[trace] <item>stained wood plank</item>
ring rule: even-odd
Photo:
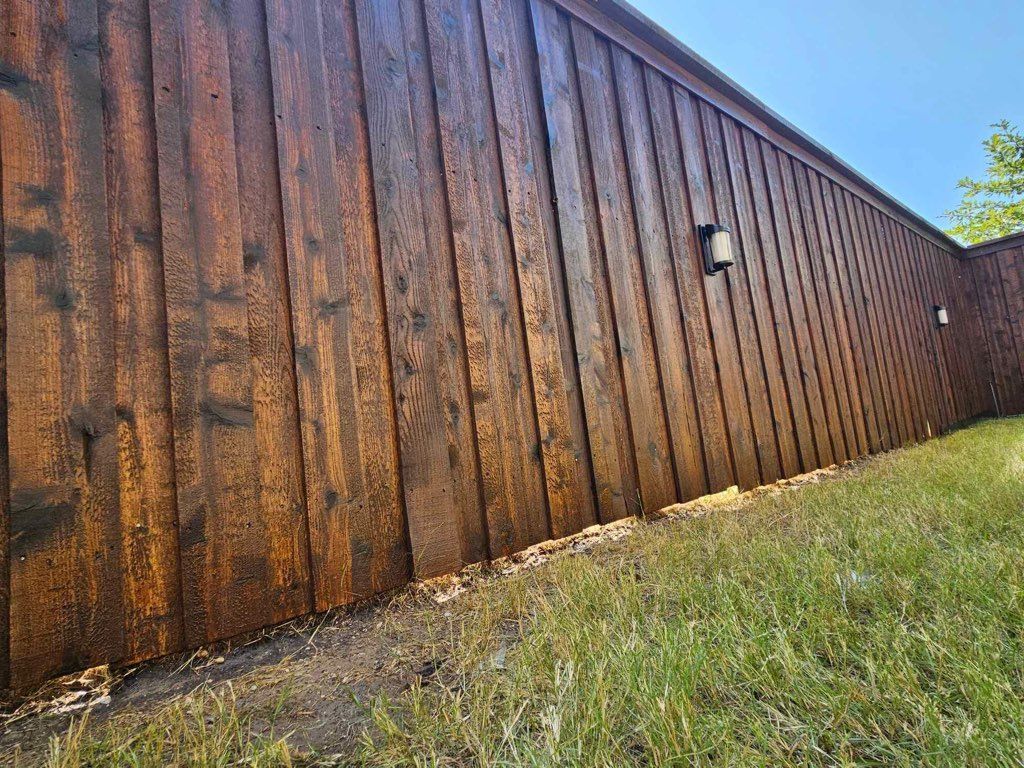
[[[106,154],[107,197],[111,254],[114,271],[116,372],[115,409],[118,440],[120,508],[124,585],[124,627],[127,659],[151,658],[180,649],[183,643],[174,456],[161,234],[148,8],[145,0],[104,1],[99,4],[99,34],[106,134],[110,137]]]
[[[928,341],[920,322],[925,316],[922,311],[925,301],[919,283],[919,265],[912,266],[906,257],[899,231],[892,227],[893,222],[887,217],[883,217],[889,248],[889,264],[895,279],[892,291],[902,322],[908,356],[907,378],[909,391],[914,412],[919,441],[926,440],[942,428],[941,410],[937,421],[931,404],[940,405],[932,399],[938,371],[928,365]]]
[[[791,159],[781,152],[775,152],[775,162],[768,165],[769,182],[777,176],[776,186],[780,200],[784,202],[787,226],[780,231],[780,254],[796,335],[796,342],[818,457],[815,467],[826,467],[834,463],[835,455],[825,407],[825,387],[827,380],[823,378],[812,341],[810,327],[810,308],[807,297],[807,292],[800,275],[799,264],[806,259],[806,245],[800,206]]]
[[[627,52],[620,48],[613,48],[612,58],[624,143],[637,230],[637,238],[647,293],[658,367],[665,400],[666,415],[680,499],[695,498],[705,493],[705,470],[681,309],[676,291],[676,274],[671,251],[653,138],[641,65]]]
[[[923,263],[913,249],[913,245],[896,222],[890,221],[890,226],[893,230],[896,249],[901,268],[907,279],[896,286],[897,294],[901,293],[911,329],[911,347],[915,354],[915,364],[917,371],[917,386],[925,423],[926,438],[932,436],[942,429],[942,408],[940,388],[934,369],[934,347],[932,341],[933,314],[926,281],[922,272]],[[956,420],[955,413],[950,418]]]
[[[1016,375],[1017,357],[1012,327],[1010,323],[1010,309],[1006,301],[998,260],[990,256],[978,258],[974,265],[985,325],[989,330],[991,341],[990,349],[993,371],[993,384],[997,395],[1000,415],[1007,415],[1021,412],[1024,407],[1024,382]]]
[[[631,434],[626,416],[621,368],[618,364],[615,331],[601,237],[597,224],[595,193],[590,171],[590,159],[568,22],[549,2],[532,0],[531,6],[542,93],[559,236],[590,449],[600,522],[608,522],[638,511],[638,493]]]
[[[5,71],[0,89],[0,150],[4,162],[2,182],[7,330],[6,347],[10,501],[10,684],[23,687],[54,674],[125,656],[116,427],[113,274],[105,197],[106,183],[97,8],[94,2],[73,3],[58,14],[36,3],[17,0],[0,8],[0,55]]]
[[[657,364],[642,267],[637,257],[636,225],[620,128],[609,45],[602,39],[596,38],[590,29],[574,21],[572,30],[586,130],[592,163],[591,173],[596,192],[598,219],[603,240],[630,426],[632,430],[641,501],[644,509],[657,510],[678,500],[665,417],[663,394]]]
[[[881,282],[885,273],[884,266],[880,264],[882,247],[876,210],[869,206],[863,205],[866,229],[871,246],[866,253],[865,265],[868,277],[868,288],[872,292],[878,325],[887,353],[884,358],[888,372],[899,445],[906,445],[913,439],[913,435],[904,381],[905,362],[900,345],[899,335],[894,329],[894,312],[887,295],[887,286]]]
[[[810,273],[818,303],[824,340],[834,381],[839,417],[842,423],[846,458],[854,458],[860,454],[856,421],[859,415],[849,386],[846,362],[842,354],[843,343],[837,331],[837,320],[833,305],[833,299],[825,271],[825,263],[832,260],[834,246],[826,203],[821,194],[821,177],[808,175],[808,193],[811,200],[810,218],[806,221],[809,244],[809,261]]]
[[[492,556],[508,554],[549,537],[550,532],[536,416],[527,358],[521,303],[516,289],[514,257],[508,229],[509,213],[504,197],[492,101],[487,80],[487,70],[479,8],[474,0],[431,0],[426,3],[429,46],[437,98],[437,109],[466,339],[478,447]]]
[[[1008,378],[1016,381],[1018,389],[1024,399],[1024,248],[1002,250],[995,258],[1002,287],[1006,310],[1006,319],[1013,341],[1013,348],[1016,353],[1016,366],[1013,365],[1013,358],[1008,355],[1007,359],[1009,363]],[[1017,412],[1024,410],[1019,408]]]
[[[236,152],[240,219],[249,329],[250,357],[253,374],[253,422],[259,465],[259,511],[265,526],[272,620],[281,621],[309,612],[313,606],[313,589],[309,558],[309,531],[306,505],[289,296],[279,172],[276,161],[276,135],[265,9],[262,0],[228,0],[228,46],[232,86],[231,92],[236,141],[241,151]]]
[[[820,463],[825,467],[843,460],[843,439],[836,402],[836,391],[821,337],[821,321],[815,293],[808,266],[807,243],[793,163],[780,152],[777,156],[779,171],[779,198],[785,201],[786,214],[790,220],[790,240],[792,255],[786,265],[786,273],[793,272],[793,291],[799,291],[804,303],[804,318],[797,326],[806,329],[804,351],[813,368],[817,387],[818,403],[812,400],[811,415],[814,424]]]
[[[353,6],[349,3],[321,4],[327,91],[337,172],[343,257],[350,309],[348,338],[356,388],[351,395],[359,428],[356,434],[361,471],[358,491],[365,500],[350,520],[352,547],[352,593],[359,598],[403,585],[411,575],[407,526],[403,505],[394,394],[378,234],[375,228],[365,93],[359,70],[359,45]]]
[[[751,298],[751,306],[772,413],[781,476],[788,477],[801,473],[796,444],[795,428],[790,401],[790,391],[783,373],[779,318],[783,317],[786,310],[784,303],[778,313],[769,292],[769,272],[776,262],[769,263],[766,242],[773,236],[770,229],[762,229],[768,222],[757,215],[750,178],[757,173],[749,166],[741,130],[733,120],[723,120],[724,146],[732,188],[740,239],[744,256],[743,265]]]
[[[795,428],[796,440],[802,471],[810,471],[819,466],[809,403],[812,385],[806,381],[797,342],[797,333],[794,329],[795,317],[803,315],[802,295],[791,295],[786,283],[787,259],[791,260],[792,245],[785,199],[775,150],[764,141],[758,141],[751,132],[744,131],[743,136],[753,195],[753,203],[762,236],[768,287],[775,313],[775,324]],[[799,301],[799,307],[795,312],[793,305]]]
[[[185,643],[190,646],[263,626],[272,620],[273,586],[267,555],[267,522],[260,513],[259,457],[254,428],[253,381],[245,283],[225,7],[195,1],[150,0],[160,196],[181,555]]]
[[[10,498],[9,465],[7,365],[6,262],[6,247],[3,191],[3,142],[0,140],[0,691],[10,686],[10,632]]]
[[[882,429],[882,438],[884,449],[897,447],[901,444],[895,417],[895,398],[890,387],[890,381],[886,359],[888,346],[880,333],[876,309],[877,305],[871,287],[871,278],[866,266],[869,260],[869,252],[873,245],[865,227],[864,212],[859,200],[844,190],[844,197],[854,229],[857,245],[855,256],[850,262],[853,278],[857,283],[857,291],[861,301],[862,311],[865,315],[874,354],[874,368],[880,400],[885,417]]]
[[[409,97],[417,149],[417,162],[425,224],[426,242],[431,244],[431,278],[432,304],[435,320],[440,378],[437,383],[443,394],[448,457],[453,497],[462,529],[461,544],[463,563],[475,563],[487,557],[489,544],[487,534],[470,389],[468,363],[460,315],[458,282],[450,232],[445,177],[441,159],[431,66],[426,35],[423,4],[417,0],[403,0],[402,19],[407,54]]]
[[[704,142],[712,185],[714,210],[718,220],[732,223],[735,265],[723,274],[732,301],[733,315],[753,427],[762,483],[775,482],[781,474],[771,399],[767,384],[764,361],[756,328],[748,274],[748,257],[744,251],[744,235],[737,214],[729,176],[723,136],[723,124],[729,120],[717,113],[710,105],[702,104],[700,109],[704,130]]]
[[[802,285],[807,308],[811,343],[819,374],[823,396],[823,401],[834,461],[839,464],[848,458],[846,436],[846,428],[840,407],[840,395],[837,375],[833,368],[824,328],[825,322],[811,264],[819,258],[820,243],[817,237],[816,214],[809,186],[808,169],[800,163],[791,163],[794,174],[796,195],[799,210],[800,226],[795,232],[796,252],[795,265]]]
[[[726,430],[717,365],[709,328],[708,313],[702,286],[703,264],[687,191],[672,88],[662,77],[649,68],[645,71],[648,100],[657,155],[656,166],[660,176],[663,201],[665,207],[672,261],[675,267],[675,281],[683,320],[686,349],[699,424],[699,437],[703,450],[708,492],[717,492],[734,484],[728,436]]]
[[[848,217],[842,190],[822,179],[822,193],[826,203],[826,213],[834,216],[832,233],[840,241],[832,251],[833,259],[826,262],[826,270],[834,284],[833,291],[842,310],[840,314],[845,322],[845,329],[842,333],[847,342],[843,347],[853,368],[848,365],[847,370],[854,370],[855,376],[849,380],[856,386],[857,398],[861,405],[864,427],[865,450],[872,453],[881,449],[877,411],[880,406],[873,383],[871,358],[873,351],[865,324],[865,318],[857,298],[857,287],[851,276],[849,261],[856,257],[856,245],[850,221]]]
[[[869,452],[867,419],[869,411],[864,399],[863,373],[858,367],[855,350],[860,350],[860,344],[854,340],[847,314],[849,295],[845,293],[837,265],[845,260],[845,249],[849,247],[837,209],[831,183],[820,177],[810,192],[817,198],[820,194],[824,219],[819,222],[819,233],[823,240],[820,263],[821,277],[824,291],[828,297],[834,328],[833,342],[836,346],[843,372],[853,430],[854,446],[851,450],[858,456]]]
[[[481,9],[507,208],[520,298],[522,305],[533,392],[535,402],[552,534],[557,538],[572,534],[596,522],[590,466],[581,419],[577,416],[579,404],[574,396],[576,373],[572,357],[563,354],[563,347],[572,343],[558,317],[556,285],[556,240],[548,215],[551,200],[545,158],[534,141],[542,125],[532,105],[535,83],[528,53],[526,7],[522,0],[482,0]]]
[[[722,396],[729,436],[734,478],[741,488],[751,488],[760,484],[760,466],[754,443],[754,433],[734,322],[729,287],[722,275],[709,277],[700,272],[709,318],[709,327],[720,374]],[[716,221],[703,133],[700,103],[683,90],[675,90],[674,95],[689,197],[695,225],[711,223],[730,223]]]
[[[291,3],[267,2],[268,34],[277,130],[277,143],[290,287],[315,603],[321,611],[401,584],[408,576],[409,568],[397,456],[393,405],[385,362],[388,358],[382,320],[376,249],[366,232],[367,218],[345,221],[347,195],[356,192],[342,168],[348,160],[338,142],[348,136],[334,109],[338,84],[328,79],[324,43],[352,46],[353,28],[324,13],[319,4],[300,7]],[[330,22],[338,33],[328,36],[324,27]],[[352,226],[360,235],[346,238]]]

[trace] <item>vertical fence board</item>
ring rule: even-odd
[[[101,69],[104,86],[105,130],[109,138],[106,160],[110,244],[114,268],[116,369],[116,416],[119,451],[120,511],[124,580],[124,622],[128,659],[150,658],[176,650],[182,646],[181,594],[172,420],[160,220],[148,10],[145,0],[103,1],[99,6]]]
[[[344,196],[355,192],[343,167],[359,158],[354,147],[337,145],[347,134],[334,110],[325,57],[325,20],[322,4],[298,5],[267,0],[267,18],[288,263],[315,601],[321,610],[400,585],[408,577],[407,547],[397,461],[394,415],[387,373],[374,240],[362,227],[353,235],[342,220]],[[330,45],[351,44],[351,22],[335,25]]]
[[[3,142],[0,140],[0,691],[7,689],[10,684],[9,644],[10,638],[10,503],[8,422],[7,351],[6,250],[3,187]],[[5,31],[0,26],[0,35]]]
[[[856,399],[860,404],[864,435],[864,451],[871,452],[879,451],[880,443],[876,400],[869,362],[870,340],[866,335],[863,323],[864,318],[857,301],[854,285],[849,268],[849,260],[855,257],[855,242],[841,193],[836,190],[830,182],[822,179],[821,186],[827,214],[834,217],[830,222],[834,239],[838,241],[832,252],[833,260],[826,260],[826,267],[836,300],[843,310],[839,313],[843,329],[842,334],[846,340],[845,349],[852,366],[847,368],[849,379],[856,390]]]
[[[818,370],[833,459],[837,464],[847,459],[846,425],[840,414],[840,396],[836,372],[833,367],[824,329],[825,321],[811,264],[820,257],[820,243],[817,237],[817,214],[809,186],[808,169],[801,163],[792,163],[795,181],[795,188],[800,224],[795,234],[796,250],[795,266],[801,283],[807,308],[811,346]]]
[[[809,319],[810,308],[807,298],[807,291],[800,278],[799,263],[805,258],[806,246],[800,207],[792,164],[787,156],[775,152],[775,162],[769,164],[769,180],[777,175],[780,200],[785,206],[788,225],[782,230],[783,239],[781,250],[782,264],[796,333],[797,347],[808,400],[810,417],[818,456],[816,467],[830,466],[834,461],[835,456],[826,416],[824,379],[813,347]]]
[[[0,137],[3,159],[3,198],[7,342],[10,505],[10,661],[12,685],[21,687],[53,674],[121,658],[125,653],[117,453],[113,275],[105,198],[104,139],[96,4],[80,2],[58,14],[28,0],[16,0],[0,9],[0,58],[6,71],[0,93]]]
[[[441,374],[444,336],[451,331],[443,314],[434,315],[444,288],[428,246],[415,131],[410,103],[409,62],[402,28],[411,9],[394,0],[357,3],[363,78],[366,92],[367,121],[386,298],[387,302],[406,513],[416,575],[427,578],[460,567],[468,550],[463,515],[468,512],[479,519],[476,495],[459,491],[447,444],[446,403],[455,403],[462,391],[461,383]]]
[[[866,408],[862,393],[862,384],[854,353],[859,347],[853,340],[846,312],[850,296],[844,293],[836,265],[844,258],[841,254],[846,246],[843,240],[843,234],[830,184],[822,178],[810,190],[816,200],[820,195],[823,205],[821,211],[825,218],[819,222],[819,234],[822,239],[821,259],[819,264],[824,292],[827,296],[834,328],[831,332],[838,351],[838,365],[842,367],[853,437],[852,455],[858,456],[869,452],[866,421]]]
[[[800,472],[800,464],[797,453],[789,389],[783,376],[779,337],[783,334],[779,321],[785,306],[778,313],[772,302],[768,287],[772,267],[766,255],[767,241],[762,219],[758,217],[750,178],[756,174],[748,165],[740,129],[733,120],[723,120],[724,146],[733,193],[739,237],[744,257],[742,266],[746,276],[751,297],[754,326],[758,339],[778,450],[780,476],[792,476]]]
[[[733,485],[733,476],[721,396],[721,389],[708,321],[708,316],[702,285],[703,264],[696,229],[685,187],[684,169],[671,87],[662,76],[647,67],[646,74],[648,105],[652,120],[656,153],[656,168],[660,175],[660,183],[668,227],[670,256],[675,267],[675,280],[685,334],[686,351],[699,425],[698,438],[702,446],[708,492],[716,492]]]
[[[842,353],[843,344],[837,332],[837,324],[824,265],[833,258],[833,244],[829,226],[828,211],[821,193],[821,178],[809,177],[808,195],[811,201],[810,216],[806,223],[809,243],[809,269],[817,300],[825,346],[834,383],[837,403],[844,441],[843,455],[849,459],[859,455],[856,424],[857,411],[849,387],[845,362]]]
[[[735,482],[742,488],[750,488],[760,484],[760,469],[754,442],[754,434],[728,287],[722,275],[707,277],[702,268],[699,274],[708,310],[710,331],[720,374],[722,396],[728,430]],[[688,191],[694,223],[698,225],[716,223],[707,158],[705,154],[700,102],[687,92],[676,89],[674,95]]]
[[[744,234],[737,214],[735,200],[729,176],[723,127],[732,119],[719,113],[709,105],[701,104],[701,113],[704,129],[705,148],[708,158],[715,210],[718,221],[728,222],[736,233],[732,240],[737,258],[733,267],[717,277],[726,281],[732,301],[733,315],[740,352],[740,360],[747,387],[747,392],[762,483],[775,482],[781,475],[778,448],[770,392],[768,388],[763,356],[754,318],[754,310],[748,274],[750,257],[744,250]]]
[[[637,230],[637,238],[646,286],[660,378],[665,398],[666,415],[680,496],[687,499],[703,495],[705,471],[680,306],[675,287],[676,281],[669,243],[656,157],[641,66],[626,50],[614,47],[613,62],[624,144]]]
[[[618,106],[609,44],[586,27],[574,21],[572,29],[587,134],[597,201],[597,216],[605,247],[607,269],[626,393],[626,406],[633,437],[641,503],[645,509],[656,510],[677,500],[659,373],[657,365],[642,268],[638,260],[638,245],[621,133],[617,116]]]
[[[426,4],[428,36],[437,100],[437,107],[468,355],[474,413],[492,556],[505,555],[547,538],[550,532],[542,463],[520,301],[514,277],[513,253],[508,229],[509,213],[504,197],[492,100],[487,79],[486,60],[479,8],[474,0],[432,0]]]
[[[150,7],[163,251],[181,553],[185,642],[191,645],[260,627],[272,620],[275,599],[265,543],[268,535],[266,520],[258,514],[260,487],[254,423],[253,383],[241,230],[225,7],[195,1],[151,0]]]
[[[775,315],[776,330],[789,395],[800,462],[803,471],[810,471],[819,466],[809,404],[811,390],[803,371],[797,345],[798,332],[794,329],[796,317],[802,316],[802,305],[794,312],[794,303],[801,301],[801,297],[791,295],[786,286],[787,259],[792,249],[778,164],[773,149],[744,129],[743,136],[753,193],[753,202],[762,237],[768,286]]]
[[[283,216],[276,152],[275,120],[265,10],[262,0],[228,0],[228,45],[232,87],[232,101],[236,140],[240,219],[249,329],[250,355],[253,374],[253,420],[259,467],[259,512],[266,525],[270,612],[276,622],[308,612],[313,607],[309,555],[309,541],[291,324]]]
[[[597,226],[595,193],[590,173],[589,149],[585,135],[583,112],[568,22],[549,2],[531,0],[537,50],[561,248],[564,260],[567,294],[570,307],[596,489],[599,520],[606,523],[637,511],[638,492],[631,437],[624,404],[624,387],[616,349],[616,338],[601,238]]]
[[[590,468],[581,421],[574,416],[575,363],[563,354],[563,346],[571,343],[559,322],[556,302],[554,261],[557,257],[554,235],[544,211],[551,204],[544,158],[538,155],[533,139],[541,125],[529,107],[535,88],[529,63],[520,58],[525,45],[523,0],[482,0],[481,8],[508,215],[524,323],[538,425],[552,535],[559,539],[596,522]]]

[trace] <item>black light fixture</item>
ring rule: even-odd
[[[698,226],[702,246],[706,273],[712,276],[734,264],[731,245],[730,230],[727,226],[716,224],[708,224]]]
[[[937,326],[940,327],[946,327],[949,323],[948,311],[944,305],[933,305],[933,309],[935,313]]]

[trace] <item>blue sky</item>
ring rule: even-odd
[[[1005,117],[1024,129],[1024,0],[860,0],[727,0],[631,0],[632,4],[799,128],[914,210],[942,227],[947,225],[941,214],[960,201],[954,183],[964,175],[982,175],[985,166],[981,140],[991,134],[990,124]]]

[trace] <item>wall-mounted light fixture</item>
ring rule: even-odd
[[[699,233],[701,239],[706,271],[708,275],[713,275],[733,265],[734,261],[731,248],[730,229],[726,226],[717,224],[699,225]]]
[[[949,325],[949,319],[946,307],[942,305],[933,305],[933,309],[935,313],[936,321],[938,327],[943,327]]]

